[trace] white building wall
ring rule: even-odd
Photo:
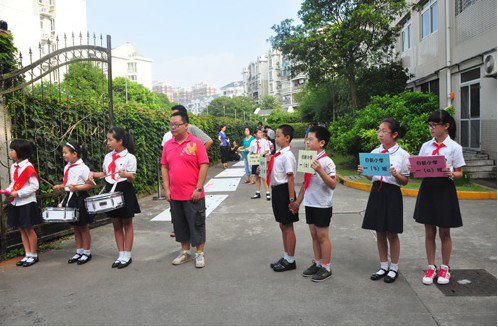
[[[148,58],[143,57],[137,49],[130,43],[125,43],[125,44],[113,49],[112,50],[112,62],[113,78],[118,77],[124,77],[136,82],[152,90],[152,60]],[[129,71],[128,66],[129,63],[136,63],[136,71]]]

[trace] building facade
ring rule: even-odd
[[[59,48],[64,47],[64,34],[66,34],[68,41],[68,47],[71,41],[71,35],[74,34],[76,43],[79,44],[79,35],[82,34],[82,42],[86,44],[87,26],[87,19],[86,0],[0,0],[0,19],[6,21],[14,38],[14,43],[17,48],[22,54],[22,63],[24,66],[30,63],[29,52],[30,48],[32,52],[32,60],[35,61],[49,52],[54,51],[57,46],[57,35],[59,40]]]
[[[174,89],[171,83],[158,81],[153,81],[152,91],[157,93],[161,93],[166,95],[170,101],[174,101],[173,98]]]
[[[249,97],[253,99],[257,99],[263,96],[268,95],[268,59],[267,54],[260,56],[253,62],[249,63],[248,67],[244,68],[242,73],[244,86],[244,94]]]
[[[143,56],[131,43],[128,42],[116,48],[112,49],[112,68],[113,78],[118,77],[124,77],[130,80],[138,83],[152,90],[152,60]]]
[[[224,96],[232,98],[238,96],[244,96],[244,85],[243,81],[236,81],[238,82],[233,82],[226,85],[220,88],[220,92],[222,96]]]
[[[457,122],[457,140],[465,149],[487,153],[495,161],[497,156],[496,145],[497,133],[496,65],[497,31],[496,0],[430,0],[428,1],[408,1],[411,9],[395,23],[403,27],[397,45],[397,49],[404,65],[414,77],[408,81],[407,88],[420,91],[428,91],[439,95],[441,109],[452,106],[456,109],[454,117]],[[418,7],[411,7],[415,3]]]

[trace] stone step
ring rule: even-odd
[[[479,166],[491,165],[492,167],[495,163],[494,160],[484,159],[465,159],[466,165],[466,167]]]
[[[463,168],[464,172],[496,172],[496,166],[488,165],[484,166],[464,166]]]
[[[480,159],[489,159],[489,155],[480,153],[481,154],[474,154],[464,153],[464,158],[465,160]]]
[[[496,179],[497,175],[496,176],[496,172],[466,172],[465,170],[464,174],[468,177],[472,179],[492,179],[490,178]]]

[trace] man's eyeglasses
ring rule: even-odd
[[[185,125],[185,123],[177,124],[179,123],[171,124],[170,122],[169,127],[172,128],[178,128],[180,126]]]

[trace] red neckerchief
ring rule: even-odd
[[[312,174],[310,173],[305,173],[304,176],[304,181],[303,186],[305,191],[308,188],[311,181]],[[322,158],[327,157],[327,154],[324,152],[317,160],[321,159]]]
[[[68,174],[70,169],[74,167],[80,165],[76,163],[71,165],[70,165],[64,174],[63,184],[65,187],[68,181]]]
[[[440,155],[439,150],[447,145],[443,144],[445,143],[438,144],[437,142],[433,142],[433,144],[436,148],[437,149],[433,150],[432,155]]]
[[[265,181],[268,187],[270,184],[271,173],[273,168],[275,158],[282,154],[281,153],[279,150],[278,152],[271,156],[269,163],[268,162],[266,181]]]
[[[116,160],[120,157],[119,153],[115,152],[112,156],[112,160],[108,167],[108,173],[109,171],[112,175],[111,176],[112,179],[116,180],[115,174],[116,170]]]
[[[256,151],[259,155],[260,149],[261,149],[259,144],[259,140],[256,140],[257,147],[257,151]]]
[[[26,183],[32,175],[35,175],[38,180],[39,180],[38,174],[37,173],[33,166],[29,165],[23,170],[23,171],[18,178],[14,178],[14,184],[11,192],[17,191],[21,189]],[[14,202],[14,198],[10,198],[10,202]]]

